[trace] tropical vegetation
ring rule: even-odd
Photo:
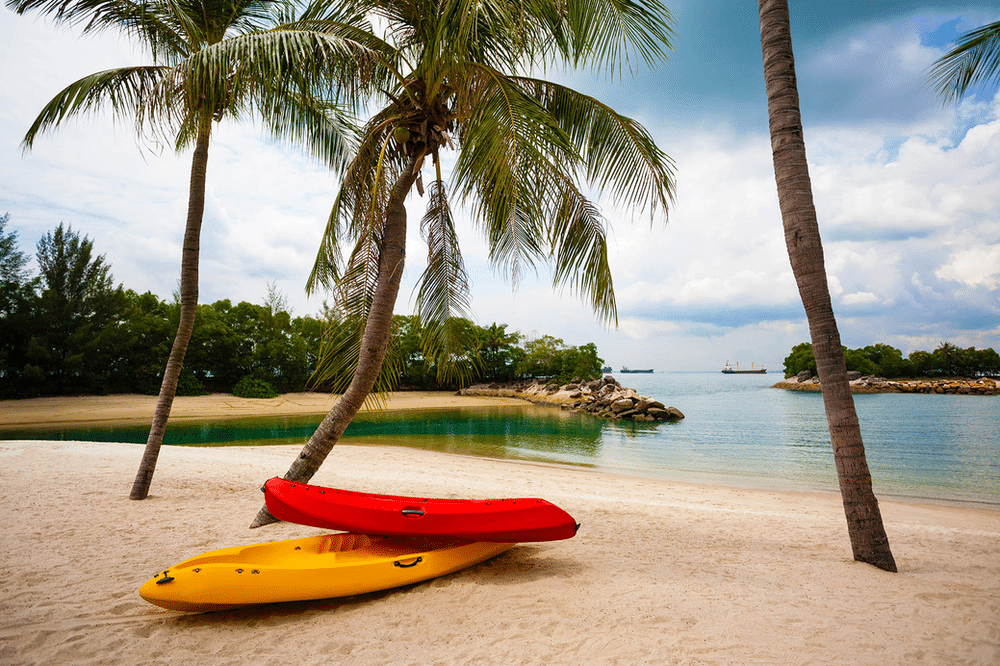
[[[930,82],[945,101],[958,101],[972,89],[978,86],[987,86],[991,84],[995,89],[1000,82],[1000,20],[972,30],[960,36],[949,51],[932,65],[929,74]]]
[[[653,66],[665,59],[672,35],[669,12],[658,0],[552,0],[463,2],[459,0],[354,0],[343,4],[372,22],[364,28],[371,40],[384,38],[377,78],[360,71],[356,83],[358,109],[369,119],[358,128],[360,141],[343,178],[310,281],[311,289],[328,288],[335,294],[335,307],[351,325],[337,337],[334,361],[321,369],[344,392],[285,474],[286,480],[307,481],[316,472],[363,403],[395,372],[383,373],[389,349],[393,313],[406,254],[406,199],[413,190],[428,202],[419,227],[429,250],[417,291],[418,315],[433,330],[423,350],[445,377],[464,372],[471,366],[461,353],[463,329],[447,323],[468,315],[469,284],[455,231],[454,212],[461,209],[484,234],[490,259],[501,273],[515,282],[539,263],[551,267],[554,285],[576,292],[607,322],[618,321],[607,254],[606,221],[588,195],[590,189],[605,192],[615,203],[653,218],[665,211],[673,196],[673,165],[643,127],[594,98],[537,76],[553,67],[593,67],[619,76],[643,62]],[[262,509],[253,526],[274,520]]]
[[[0,216],[0,399],[58,395],[125,393],[157,394],[181,307],[176,298],[167,302],[149,292],[141,294],[115,283],[105,256],[96,254],[92,240],[61,224],[38,242],[36,260],[41,273],[35,277],[27,267],[31,257],[19,249],[16,231],[6,232],[9,215]],[[198,305],[195,325],[177,392],[178,396],[230,391],[239,397],[261,397],[309,389],[328,390],[332,388],[312,380],[323,350],[331,311],[325,310],[314,316],[293,316],[284,297],[270,284],[261,304],[224,300]],[[471,363],[465,381],[507,382],[538,377],[562,381],[599,375],[602,362],[593,343],[575,347],[547,334],[532,340],[498,322],[483,328],[464,318],[451,324],[465,328],[469,346],[460,352]],[[395,381],[400,387],[431,390],[459,388],[462,383],[440,379],[435,358],[423,356],[424,338],[432,333],[416,316],[394,315],[391,347],[400,360]]]
[[[964,349],[944,341],[932,352],[918,350],[912,352],[905,358],[900,350],[889,345],[878,343],[855,349],[843,348],[847,370],[890,379],[927,377],[936,378],[1000,376],[1000,355],[993,348],[979,349],[972,347]],[[805,370],[816,375],[816,362],[811,343],[800,343],[792,348],[791,352],[784,360],[784,377],[791,377]]]
[[[20,14],[37,10],[62,24],[81,26],[83,33],[114,30],[144,49],[152,62],[148,65],[121,67],[94,73],[68,85],[45,106],[25,135],[23,146],[29,150],[39,135],[72,117],[102,109],[111,111],[117,120],[133,123],[139,136],[161,141],[179,151],[193,148],[187,214],[182,251],[180,279],[180,316],[163,377],[146,448],[130,494],[131,499],[146,498],[196,318],[201,227],[203,221],[209,149],[214,124],[225,119],[257,118],[274,135],[305,146],[334,169],[342,168],[352,145],[351,122],[337,102],[343,97],[354,98],[357,78],[366,78],[371,86],[383,84],[366,65],[379,55],[380,43],[357,29],[358,15],[342,14],[337,21],[322,20],[330,3],[323,0],[310,9],[293,0],[7,0],[7,6]]]

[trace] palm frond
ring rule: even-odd
[[[491,252],[490,259],[511,275],[515,283],[534,262],[545,257],[543,228],[544,222],[537,187],[543,173],[556,168],[557,163],[574,164],[579,159],[568,137],[544,108],[510,79],[489,68],[470,66],[469,85],[460,95],[460,114],[465,118],[460,135],[461,150],[453,174],[459,199],[471,207],[475,218],[483,225]]]
[[[585,197],[569,179],[556,177],[551,184],[545,200],[553,204],[547,212],[550,221],[549,238],[553,262],[553,285],[558,286],[569,286],[582,297],[604,320],[617,326],[617,310],[613,286],[613,280],[608,259],[605,223],[596,206]]]
[[[328,388],[334,393],[344,393],[351,382],[357,367],[366,320],[341,313],[329,321],[322,340],[316,368],[310,380],[311,386]],[[365,398],[365,406],[385,408],[390,393],[395,390],[404,367],[402,358],[390,348],[375,383],[374,390]]]
[[[427,365],[432,368],[438,381],[445,384],[454,382],[464,387],[475,377],[479,375],[483,364],[482,359],[477,349],[478,340],[469,320],[461,317],[453,317],[439,322],[427,322],[422,324],[421,351]]]
[[[336,284],[341,281],[342,271],[341,246],[349,240],[370,243],[380,236],[381,225],[391,186],[403,168],[402,155],[389,149],[390,136],[389,123],[385,122],[390,112],[383,112],[369,122],[353,159],[348,166],[340,189],[335,199],[306,288],[307,294],[322,289],[343,289]],[[353,265],[366,256],[375,263],[366,270],[377,272],[377,253],[370,244],[364,252],[356,245],[348,264]]]
[[[651,221],[659,208],[666,215],[675,193],[674,163],[655,143],[645,128],[635,121],[619,114],[599,100],[555,83],[531,78],[518,78],[518,83],[547,110],[572,140],[584,162],[588,181],[603,190],[609,190],[617,202],[641,210],[648,209]]]
[[[358,140],[358,131],[355,119],[344,107],[296,92],[279,91],[270,98],[261,100],[258,104],[259,113],[273,134],[292,145],[301,146],[336,172],[343,172]]]
[[[428,246],[428,259],[426,267],[418,282],[417,310],[425,331],[422,340],[422,353],[435,369],[438,380],[446,382],[457,381],[464,386],[477,366],[474,358],[468,355],[467,350],[471,348],[471,328],[458,323],[469,316],[470,307],[468,277],[464,266],[444,183],[435,179],[428,189],[429,204],[421,223],[421,233]]]
[[[108,29],[118,30],[146,45],[158,64],[174,64],[191,53],[192,46],[174,13],[164,13],[164,3],[129,0],[8,0],[6,6],[19,14],[34,11],[49,15],[58,23],[82,27],[83,32],[97,32]]]
[[[165,67],[147,66],[112,69],[95,73],[72,83],[61,91],[46,105],[30,127],[23,141],[25,149],[30,148],[38,134],[57,125],[70,117],[109,105],[116,121],[131,117],[136,121],[137,130],[141,136],[145,129],[162,124],[179,126],[180,120],[175,113],[175,107],[169,101],[176,92],[173,79],[173,70]]]
[[[467,317],[470,309],[468,276],[466,272],[444,183],[435,179],[428,188],[429,203],[425,214],[421,221],[421,234],[428,246],[427,265],[418,282],[417,308],[422,322],[442,322],[452,317]]]
[[[667,52],[672,50],[672,18],[668,9],[658,0],[576,0],[566,3],[564,19],[572,34],[572,63],[576,66],[589,63],[600,69],[607,69],[613,76],[616,70],[620,76],[624,68],[633,74],[640,58],[649,67],[654,68],[667,59]]]
[[[946,102],[959,100],[970,88],[994,79],[1000,82],[1000,21],[979,27],[967,33],[956,43],[955,47],[932,65],[928,77],[931,84]]]

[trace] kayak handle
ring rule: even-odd
[[[416,508],[405,508],[401,510],[402,515],[407,516],[411,516],[420,517],[426,514],[422,509]]]
[[[174,580],[174,577],[168,576],[169,570],[163,571],[164,577],[161,579],[157,579],[156,582],[157,585],[160,585],[168,583]]]
[[[400,561],[394,561],[394,566],[401,568],[410,568],[422,562],[422,557],[417,557],[412,563],[405,564]]]

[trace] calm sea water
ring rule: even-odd
[[[837,483],[821,395],[770,389],[779,375],[724,375],[720,373],[618,374],[619,382],[682,410],[687,418],[672,424],[637,424],[606,421],[541,406],[447,409],[359,416],[345,434],[344,443],[373,443],[408,446],[473,455],[583,465],[615,473],[672,480],[775,489],[837,491]],[[1000,398],[977,396],[877,394],[854,396],[877,495],[980,504],[1000,508]],[[273,419],[248,419],[170,425],[164,443],[186,445],[301,444],[314,432],[318,417]],[[50,439],[145,442],[147,428],[45,428],[0,433],[0,439]]]

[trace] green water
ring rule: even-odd
[[[526,405],[522,406],[409,410],[359,414],[345,432],[342,443],[383,444],[498,458],[508,458],[590,465],[599,455],[605,432],[612,424],[590,417],[550,408]],[[176,422],[169,424],[164,440],[165,445],[209,446],[303,445],[313,433],[322,416],[226,419],[193,423]],[[0,432],[0,439],[34,439],[121,442],[145,444],[149,426],[123,425],[119,426],[69,427],[45,426]],[[639,429],[639,424],[616,424],[614,428],[620,431]]]
[[[679,408],[687,417],[679,422],[661,424],[612,422],[541,406],[488,407],[361,413],[349,428],[342,442],[402,446],[470,455],[588,466],[618,474],[722,485],[838,492],[837,479],[821,395],[769,389],[776,377],[764,375],[726,375],[717,372],[629,375],[628,382],[639,391]],[[875,489],[879,495],[977,503],[1000,508],[1000,397],[892,394],[854,396]],[[321,416],[193,422],[170,422],[165,439],[166,444],[199,446],[284,444],[302,446],[313,433]],[[48,439],[145,443],[148,425],[127,427],[74,428],[42,427],[0,432],[0,439]]]

